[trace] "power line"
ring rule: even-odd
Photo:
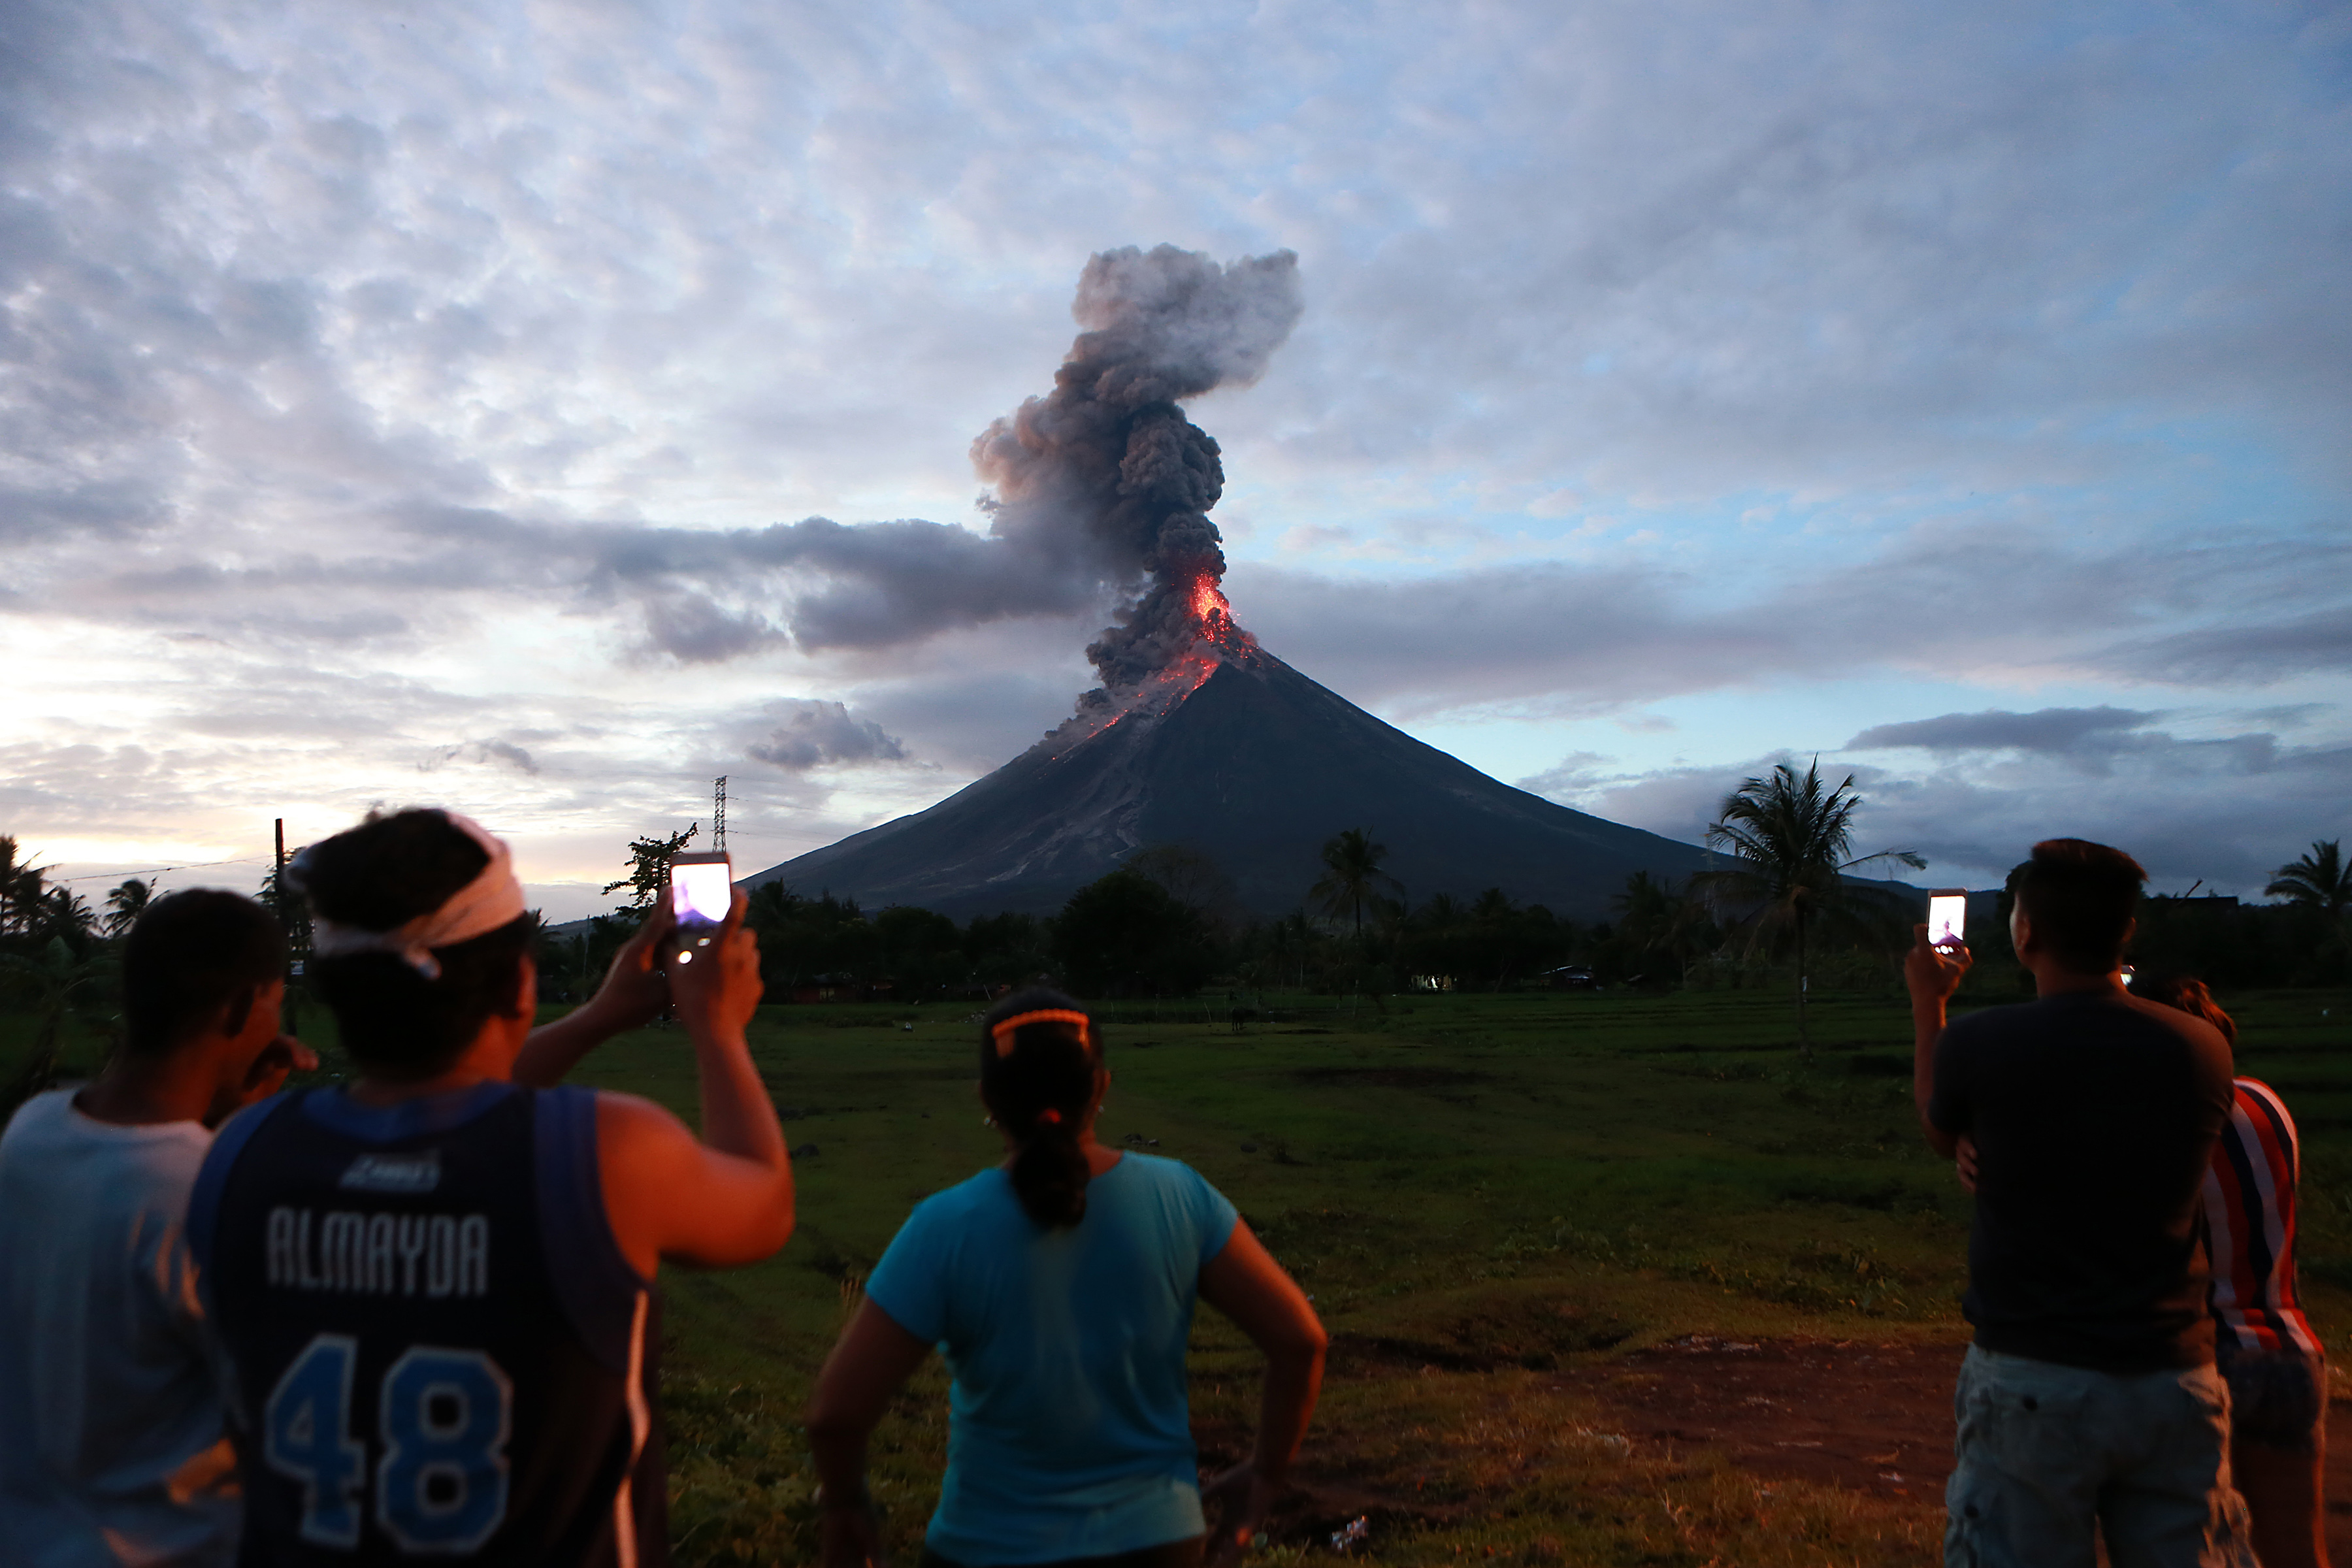
[[[43,877],[47,885],[161,874],[184,869],[211,868],[226,866],[264,864],[268,858],[253,857],[212,861],[84,873],[68,877]]]

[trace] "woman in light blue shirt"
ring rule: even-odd
[[[823,1552],[827,1568],[880,1568],[883,1549],[865,1484],[866,1443],[893,1395],[936,1344],[952,1370],[949,1459],[940,1503],[927,1531],[923,1568],[1032,1568],[1047,1563],[1177,1568],[1201,1563],[1207,1528],[1189,1422],[1185,1353],[1196,1295],[1233,1319],[1269,1358],[1255,1456],[1214,1481],[1206,1494],[1221,1514],[1213,1558],[1234,1557],[1255,1534],[1303,1437],[1319,1386],[1326,1338],[1310,1305],[1223,1196],[1181,1162],[1102,1147],[1094,1126],[1108,1080],[1098,1027],[1072,1000],[1034,989],[1001,1002],[982,1022],[981,1094],[1009,1150],[1004,1163],[919,1204],[867,1280],[866,1300],[822,1372],[808,1421],[819,1478]]]

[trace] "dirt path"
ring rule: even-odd
[[[1964,1347],[1794,1340],[1742,1342],[1695,1336],[1562,1375],[1562,1385],[1590,1388],[1612,1408],[1631,1437],[1715,1449],[1737,1465],[1762,1475],[1799,1478],[1883,1495],[1939,1500],[1949,1470],[1952,1436],[1951,1392]],[[2334,1560],[2352,1563],[2352,1395],[2338,1391],[2330,1402],[2338,1439],[2328,1455],[2329,1548]]]

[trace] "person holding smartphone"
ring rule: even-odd
[[[1915,1100],[1929,1145],[1951,1158],[1964,1137],[1975,1147],[1977,1192],[1963,1311],[1976,1331],[1956,1388],[1955,1467],[1947,1489],[1946,1563],[1958,1565],[2090,1563],[2102,1536],[2114,1562],[2207,1568],[2253,1563],[2246,1505],[2231,1484],[2228,1386],[2215,1366],[2200,1193],[2232,1100],[2231,1047],[2211,1024],[2130,994],[2121,969],[2145,871],[2121,850],[2079,839],[2043,840],[2011,876],[2012,946],[2038,988],[2034,1003],[1985,1009],[1947,1024],[1947,1006],[1971,963],[1965,945],[1934,943],[1924,923],[1905,965],[1915,1020]]]
[[[982,1022],[980,1093],[1007,1147],[1004,1163],[919,1204],[867,1279],[865,1300],[823,1370],[807,1420],[819,1481],[823,1560],[827,1568],[880,1568],[885,1553],[864,1479],[867,1438],[898,1388],[938,1344],[953,1372],[947,1475],[922,1554],[925,1568],[1086,1563],[1119,1568],[1182,1568],[1202,1563],[1207,1525],[1189,1419],[1185,1353],[1196,1297],[1225,1313],[1267,1354],[1267,1368],[1255,1455],[1207,1489],[1220,1514],[1211,1561],[1235,1560],[1255,1532],[1301,1442],[1318,1392],[1327,1339],[1309,1302],[1220,1194],[1180,1162],[1102,1147],[1093,1131],[1109,1079],[1099,1026],[1070,998],[1039,988],[1001,1001]]]
[[[665,1258],[709,1268],[746,1264],[773,1254],[793,1230],[794,1196],[784,1139],[743,1037],[761,994],[756,947],[737,899],[718,926],[681,946],[670,909],[657,909],[587,1008],[534,1031],[533,931],[506,846],[467,818],[436,809],[378,816],[303,851],[289,870],[315,913],[311,977],[335,1015],[352,1079],[254,1107],[224,1128],[199,1175],[188,1225],[213,1323],[236,1371],[236,1447],[245,1497],[243,1562],[255,1564],[457,1561],[655,1565],[667,1561],[666,1485],[658,1440],[655,1274]],[[695,1047],[701,1090],[701,1136],[657,1104],[629,1095],[555,1086],[614,1026],[646,1022],[667,995]]]

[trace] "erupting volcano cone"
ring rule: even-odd
[[[1005,910],[1055,911],[1073,891],[1146,846],[1180,843],[1210,854],[1234,879],[1250,908],[1271,916],[1299,907],[1320,871],[1319,847],[1343,828],[1365,826],[1391,851],[1385,864],[1416,904],[1439,891],[1467,898],[1492,887],[1578,920],[1606,918],[1609,899],[1636,869],[1679,879],[1702,866],[1701,849],[1567,808],[1499,782],[1385,723],[1253,645],[1227,655],[1168,705],[1139,708],[1074,742],[1068,728],[930,808],[866,830],[754,875],[751,885],[781,879],[802,892],[853,896],[867,908],[915,904],[961,918]]]

